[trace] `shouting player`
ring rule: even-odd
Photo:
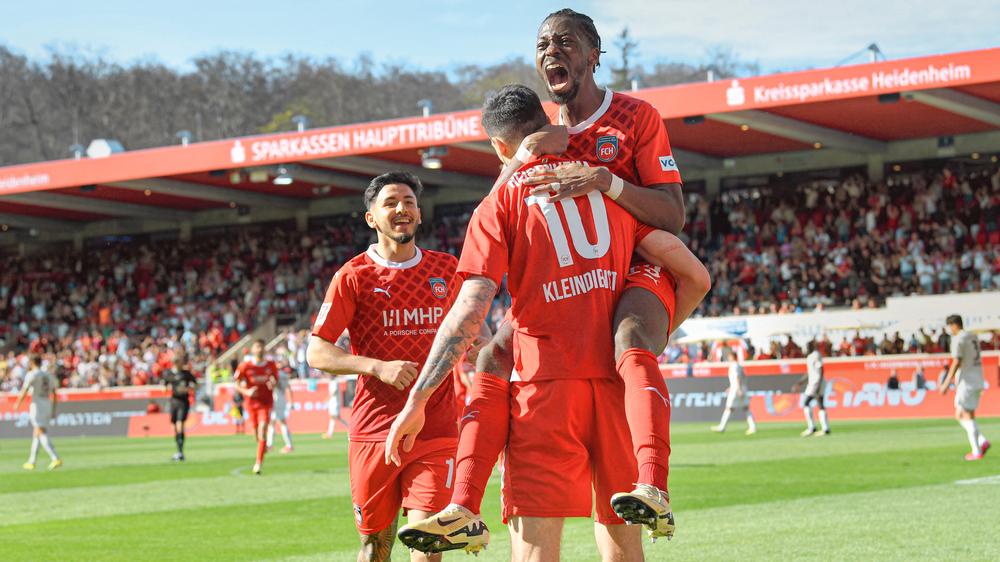
[[[270,450],[272,446],[275,432],[275,425],[279,426],[282,438],[285,445],[281,451],[284,455],[293,451],[292,439],[288,425],[287,419],[293,400],[293,396],[287,371],[279,369],[278,381],[273,391],[273,405],[270,424],[267,436],[267,449]]]
[[[438,327],[455,298],[457,260],[452,255],[419,249],[414,239],[421,216],[418,201],[423,186],[415,175],[394,171],[374,178],[364,192],[365,222],[376,232],[378,241],[365,252],[348,261],[333,277],[315,324],[308,348],[308,365],[334,375],[359,374],[349,433],[350,482],[356,522],[362,544],[359,560],[389,560],[400,507],[414,520],[422,519],[448,505],[454,473],[454,457],[457,438],[455,402],[452,387],[442,388],[428,397],[430,414],[425,430],[396,466],[385,464],[384,443],[390,426],[406,401],[409,390],[429,352]],[[351,353],[334,345],[346,327],[350,335]],[[412,560],[438,560],[420,553],[413,553]]]
[[[951,315],[946,320],[946,327],[952,337],[950,353],[952,361],[947,374],[941,384],[940,391],[942,395],[946,394],[953,380],[956,380],[955,415],[960,425],[966,430],[972,451],[964,457],[966,461],[979,461],[991,446],[979,430],[975,415],[985,383],[979,346],[975,336],[963,329],[963,321],[960,315]]]
[[[404,455],[420,434],[429,397],[439,390],[484,320],[504,272],[513,298],[511,311],[518,379],[511,383],[510,429],[504,460],[503,518],[511,524],[513,559],[558,559],[563,517],[590,517],[592,489],[597,497],[597,542],[604,558],[634,560],[643,557],[638,532],[623,527],[610,502],[613,493],[631,486],[637,470],[624,409],[626,387],[616,372],[611,339],[614,310],[625,283],[633,247],[658,266],[678,271],[705,269],[675,236],[641,224],[611,198],[595,191],[583,198],[550,203],[546,196],[532,196],[529,181],[536,166],[555,167],[567,160],[552,157],[529,164],[484,199],[471,218],[458,272],[466,277],[456,303],[444,321],[425,366],[387,440],[386,461],[399,463],[400,440]],[[548,122],[537,95],[525,86],[507,86],[486,101],[482,122],[497,153],[507,163],[525,136]],[[457,510],[434,517],[436,526],[460,525],[446,539],[411,525],[408,536],[414,544],[433,550],[479,549],[488,537],[481,519],[473,526],[461,525],[470,513]],[[653,386],[647,392],[664,401]]]
[[[171,459],[175,461],[184,461],[185,426],[189,413],[191,399],[197,385],[197,378],[192,374],[184,349],[179,349],[175,352],[174,361],[174,369],[169,370],[164,377],[164,383],[171,391],[170,412],[171,422],[174,432],[177,451]]]
[[[556,152],[592,164],[567,163],[531,177],[527,182],[538,186],[531,194],[553,200],[586,196],[598,190],[612,194],[626,211],[646,223],[677,234],[683,226],[684,212],[678,171],[663,124],[656,110],[645,102],[598,87],[593,77],[600,55],[600,38],[591,19],[570,9],[548,15],[538,32],[536,66],[552,98],[559,106],[558,121],[569,126],[569,144]],[[634,262],[616,313],[614,337],[617,370],[625,382],[628,424],[639,466],[636,491],[616,497],[616,507],[627,521],[649,525],[652,536],[669,536],[673,528],[667,490],[669,447],[669,395],[656,359],[670,333],[692,312],[707,291],[707,272],[700,262],[684,273],[696,281],[674,285],[674,279],[656,266]],[[513,334],[506,323],[481,353],[469,399],[468,411],[476,411],[478,416],[464,419],[452,502],[477,515],[481,498],[499,450],[506,444],[506,423]],[[547,137],[535,133],[528,136],[503,171],[498,186],[514,171],[540,153],[536,146]],[[463,438],[468,431],[475,439]],[[473,526],[479,518],[468,518]]]
[[[259,338],[252,344],[250,357],[238,366],[235,375],[237,392],[245,397],[247,417],[257,440],[257,452],[253,472],[260,476],[267,445],[266,439],[273,402],[273,391],[278,381],[278,369],[276,364],[264,357],[265,342]]]
[[[31,403],[29,409],[30,422],[33,428],[33,438],[31,446],[29,459],[22,467],[27,470],[34,470],[40,444],[52,460],[47,469],[52,470],[62,466],[63,462],[58,456],[47,434],[47,429],[50,422],[55,413],[58,383],[55,376],[42,368],[42,363],[40,355],[32,355],[29,361],[30,369],[26,376],[19,394],[13,407],[16,412],[30,390],[31,396]]]

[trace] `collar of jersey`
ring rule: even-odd
[[[592,115],[582,122],[575,126],[568,126],[567,130],[570,135],[581,133],[592,125],[606,113],[610,106],[613,98],[613,92],[610,88],[606,88],[604,100],[597,110]],[[563,125],[563,118],[560,108],[558,122],[559,125]]]
[[[376,250],[376,244],[373,244],[368,247],[367,253],[368,257],[379,266],[394,269],[407,269],[418,265],[422,259],[422,252],[420,248],[416,246],[416,253],[414,257],[404,262],[396,262],[388,260],[380,256]]]

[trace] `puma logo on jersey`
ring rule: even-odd
[[[478,409],[477,411],[473,411],[466,414],[460,419],[460,422],[462,422],[468,419],[468,420],[472,420],[476,418],[476,417],[479,413]]]
[[[659,396],[664,402],[669,408],[670,403],[668,399],[661,393],[659,389],[654,387],[650,386],[648,387],[644,387],[643,390],[647,390],[653,392]]]
[[[373,289],[373,293],[376,294],[380,293],[385,294],[386,298],[391,298],[389,288],[374,287]]]

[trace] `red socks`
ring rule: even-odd
[[[257,453],[256,460],[257,464],[262,464],[266,450],[266,440],[259,440],[257,444]]]
[[[655,356],[650,351],[632,347],[624,352],[618,362],[617,369],[625,384],[625,410],[633,445],[633,449],[639,466],[638,483],[653,485],[662,490],[667,490],[670,449],[669,435],[670,425],[670,412],[669,393]]]
[[[456,458],[456,478],[451,501],[477,514],[481,511],[481,503],[490,475],[499,455],[506,445],[509,431],[510,401],[509,382],[488,373],[476,373],[469,394],[470,400],[461,419],[460,438]]]

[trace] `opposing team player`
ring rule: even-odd
[[[552,200],[585,196],[597,190],[612,192],[620,205],[641,221],[677,234],[683,226],[684,214],[679,174],[660,115],[645,102],[598,87],[593,76],[600,57],[600,38],[590,17],[563,9],[547,17],[539,30],[535,67],[547,85],[550,97],[559,105],[558,122],[569,125],[569,143],[555,152],[592,164],[568,163],[534,176],[527,182],[538,185],[532,194]],[[675,284],[675,279],[650,264],[634,263],[615,317],[615,358],[626,387],[626,413],[639,466],[636,491],[618,496],[616,505],[628,522],[650,525],[653,536],[668,536],[672,530],[667,481],[669,462],[669,395],[655,357],[664,347],[669,333],[693,311],[707,290],[700,282]],[[506,444],[513,331],[501,328],[480,356],[467,410],[478,412],[476,417],[464,417],[463,436],[468,432],[474,437],[460,440],[453,502],[478,515],[481,498],[500,449]],[[537,145],[547,143],[545,135],[530,134],[508,163],[497,184],[502,184],[513,171],[542,152]],[[683,272],[707,280],[707,272],[699,262],[697,271]]]
[[[39,445],[43,447],[51,460],[48,469],[53,470],[63,465],[63,461],[58,456],[47,434],[47,429],[56,408],[58,382],[55,376],[43,368],[41,357],[33,354],[29,360],[29,369],[14,405],[14,411],[18,410],[25,397],[31,391],[31,403],[29,409],[29,417],[33,430],[33,437],[28,461],[22,467],[27,470],[34,470],[36,462]]]
[[[953,380],[956,380],[955,416],[961,426],[966,430],[972,451],[965,456],[965,460],[972,461],[980,460],[990,447],[990,443],[979,430],[975,415],[985,384],[980,351],[975,335],[963,329],[963,321],[960,315],[951,315],[946,320],[946,326],[952,337],[950,352],[952,361],[945,379],[941,384],[940,391],[942,395],[946,395]]]
[[[711,427],[712,431],[721,433],[726,430],[729,420],[735,409],[744,410],[748,427],[745,434],[750,435],[756,433],[756,424],[750,409],[750,396],[744,369],[733,350],[727,347],[723,353],[723,360],[731,362],[728,371],[729,386],[727,390],[727,398],[724,412],[719,425]]]
[[[814,342],[809,342],[807,349],[808,353],[806,359],[807,373],[795,386],[805,389],[802,394],[802,406],[807,425],[801,436],[805,437],[814,435],[819,436],[829,435],[830,431],[827,413],[824,402],[825,385],[822,355]],[[812,407],[814,403],[818,409],[818,416],[821,427],[818,433],[812,415]]]
[[[177,451],[171,459],[175,461],[184,461],[185,427],[189,412],[192,397],[197,386],[197,379],[191,371],[184,349],[179,349],[175,352],[174,361],[174,369],[169,370],[164,377],[164,385],[171,390],[170,413],[172,427],[174,431]]]
[[[261,472],[267,444],[266,440],[273,403],[273,391],[278,381],[278,366],[264,357],[265,341],[258,339],[251,345],[251,356],[238,366],[235,374],[236,390],[245,397],[247,417],[257,440],[257,452],[253,472],[259,475]]]
[[[485,198],[472,216],[458,270],[466,277],[456,303],[445,319],[425,366],[387,440],[386,460],[396,463],[413,445],[423,426],[425,412],[433,412],[427,401],[447,381],[463,350],[477,333],[504,272],[511,292],[517,380],[511,383],[510,429],[504,461],[504,519],[510,522],[514,560],[539,555],[544,559],[558,558],[563,517],[590,517],[592,489],[597,495],[597,542],[606,559],[641,559],[642,553],[638,532],[625,528],[610,505],[613,492],[631,487],[636,471],[624,406],[625,386],[615,371],[611,334],[615,306],[622,291],[634,246],[658,266],[684,272],[703,267],[675,236],[641,224],[611,198],[594,191],[584,198],[550,203],[545,196],[530,196],[533,164],[552,168],[567,160],[546,157],[524,168]],[[499,156],[507,163],[524,137],[548,122],[537,95],[524,86],[508,86],[487,100],[482,121]],[[405,529],[408,542],[425,548],[478,550],[488,538],[484,522],[456,506],[450,513],[436,515],[434,524],[452,532],[425,532],[418,524]],[[662,402],[665,398],[652,387],[645,391]]]
[[[457,260],[452,255],[419,249],[414,238],[421,216],[417,201],[423,187],[416,175],[392,171],[374,178],[364,193],[365,221],[376,232],[378,241],[365,252],[350,260],[334,275],[315,323],[308,349],[308,365],[331,374],[359,374],[349,433],[349,454],[351,491],[362,547],[359,560],[389,560],[400,508],[413,520],[422,519],[446,506],[451,493],[457,437],[455,399],[450,386],[428,396],[430,412],[425,431],[397,466],[385,464],[384,443],[390,426],[406,401],[409,390],[429,352],[438,327],[455,298]],[[345,328],[350,332],[351,353],[334,345]],[[412,560],[436,560],[440,557],[414,553]]]
[[[271,416],[271,423],[268,428],[267,439],[267,450],[272,448],[276,424],[280,429],[281,435],[285,445],[281,451],[284,455],[293,451],[292,437],[288,426],[287,419],[293,400],[293,395],[289,378],[286,370],[279,370],[278,380],[273,392],[273,406]]]

